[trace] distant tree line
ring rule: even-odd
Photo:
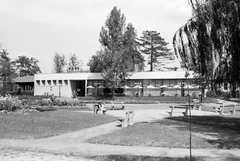
[[[53,72],[56,73],[62,73],[67,72],[65,71],[69,69],[66,69],[66,64],[69,67],[81,67],[83,66],[83,62],[82,61],[78,59],[77,55],[74,53],[69,56],[69,60],[67,62],[67,59],[65,55],[63,54],[55,53],[53,59]]]
[[[1,51],[0,52],[0,94],[3,95],[13,90],[14,78],[18,77],[29,76],[33,76],[34,74],[41,73],[41,71],[37,63],[39,63],[37,59],[32,57],[30,58],[26,57],[28,56],[18,56],[18,58],[13,61],[11,59],[7,50],[3,50]]]

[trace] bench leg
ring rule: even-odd
[[[134,121],[133,123],[135,111],[132,111],[130,115],[129,114],[129,119],[128,124],[129,126],[133,125]]]
[[[233,107],[232,111],[231,112],[230,110],[231,114],[235,114],[236,105],[236,103]]]
[[[121,127],[127,127],[128,125],[130,112],[131,111],[127,112],[125,119],[122,121]]]
[[[172,111],[168,112],[170,115],[170,117],[173,117],[174,106],[170,106],[171,110]]]
[[[203,105],[201,103],[198,108],[199,111],[201,111]]]
[[[188,113],[189,111],[186,107],[185,112],[183,112],[184,117],[185,116],[188,116]]]

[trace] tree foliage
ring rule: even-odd
[[[124,33],[125,21],[125,16],[120,13],[122,12],[116,8],[118,7],[114,7],[112,10],[105,23],[105,26],[102,27],[100,34],[100,42],[103,47],[104,53],[105,53],[104,60],[104,67],[103,72],[104,72],[103,76],[107,86],[113,89],[119,87],[124,80],[127,75],[127,71],[124,61],[123,62],[124,57],[123,44],[122,42]]]
[[[192,69],[200,75],[198,76],[205,79],[207,85],[210,81],[210,80],[214,80],[214,84],[219,83],[227,82],[231,84],[232,90],[236,90],[236,84],[240,85],[239,84],[240,76],[240,59],[239,55],[240,51],[239,43],[240,39],[240,2],[237,0],[190,0],[193,12],[193,17],[184,25],[177,31],[175,35],[173,40],[174,48],[176,55],[180,56],[187,69]]]
[[[88,64],[90,67],[90,71],[93,72],[100,73],[104,71],[104,51],[100,50],[101,51],[97,51],[95,55],[92,55],[91,59],[89,60]]]
[[[64,68],[66,64],[66,59],[64,55],[62,53],[61,55],[57,53],[55,53],[53,59],[54,72],[57,73],[63,73],[64,72]]]
[[[114,7],[107,18],[105,24],[100,31],[100,35],[99,40],[102,47],[100,51],[98,51],[96,55],[92,56],[92,58],[89,62],[90,67],[91,71],[98,72],[103,72],[103,77],[108,87],[114,89],[121,86],[127,77],[129,76],[130,72],[134,70],[134,64],[138,64],[143,68],[144,60],[142,56],[138,51],[138,46],[135,29],[132,24],[128,24],[126,28],[125,22],[126,18],[117,7]]]
[[[16,76],[15,71],[13,67],[13,62],[12,64],[11,60],[8,55],[9,55],[6,50],[2,50],[2,52],[0,52],[0,92],[3,96],[4,95],[10,91],[12,90],[13,84],[13,78],[17,77]]]
[[[140,48],[139,42],[137,40],[137,35],[136,31],[134,27],[131,23],[129,23],[126,28],[126,31],[124,32],[123,39],[123,44],[126,56],[129,57],[125,60],[128,60],[130,66],[129,67],[131,71],[135,71],[135,65],[138,65],[139,69],[139,70],[143,71],[145,66],[144,63],[144,58],[139,51],[139,46]]]
[[[142,48],[141,51],[142,52],[150,57],[149,58],[148,64],[150,65],[150,71],[154,71],[153,70],[155,66],[158,62],[158,58],[160,57],[164,57],[168,55],[170,50],[170,49],[167,48],[167,44],[169,44],[159,35],[161,34],[155,31],[151,31],[145,30],[147,31],[143,31],[142,35],[140,38]]]
[[[16,72],[20,77],[25,76],[34,76],[34,74],[41,73],[41,71],[37,63],[39,62],[36,58],[30,57],[32,58],[28,58],[27,56],[19,56],[17,57],[19,58],[14,61],[13,62]]]
[[[74,53],[75,54],[71,54],[69,58],[69,62],[68,65],[72,67],[79,66],[83,66],[83,62],[80,60],[78,60],[78,58],[76,54]]]

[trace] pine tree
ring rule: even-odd
[[[158,62],[158,58],[167,56],[170,49],[167,48],[168,43],[159,35],[161,34],[155,31],[149,31],[147,30],[142,32],[143,35],[140,38],[141,45],[142,47],[141,52],[149,56],[149,60],[148,63],[150,66],[150,71],[153,71],[154,67]]]

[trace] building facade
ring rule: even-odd
[[[117,95],[134,96],[183,96],[187,95],[188,88],[190,94],[194,93],[199,94],[199,87],[191,83],[193,77],[191,73],[186,80],[184,71],[170,71],[168,72],[137,72],[133,73],[126,79],[125,84],[114,91]],[[106,86],[101,73],[56,73],[54,74],[36,74],[34,77],[34,95],[42,95],[45,93],[53,94],[57,96],[64,97],[71,97],[74,92],[79,96],[88,96],[109,95],[113,92]]]

